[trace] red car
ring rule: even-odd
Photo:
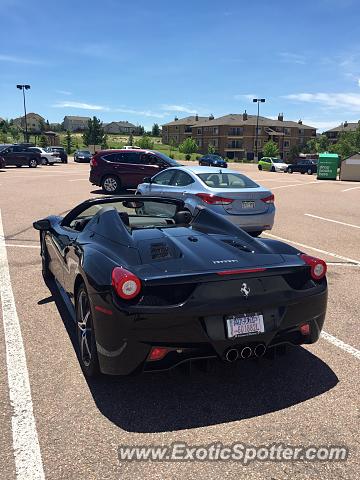
[[[89,180],[93,185],[100,186],[107,193],[113,194],[118,192],[123,189],[132,188],[136,188],[145,178],[153,176],[160,171],[169,167],[180,166],[177,162],[161,152],[150,150],[136,149],[132,150],[128,149],[121,149],[117,150],[106,150],[100,151],[95,154],[90,162],[90,175]]]

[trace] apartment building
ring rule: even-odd
[[[31,133],[39,133],[41,130],[42,125],[44,125],[45,119],[40,115],[36,113],[31,112],[26,115],[27,130]],[[24,130],[25,130],[25,116],[23,116],[14,119],[14,125],[15,125]]]
[[[245,159],[250,160],[254,159],[256,151],[256,137],[258,156],[262,156],[262,149],[265,143],[271,140],[277,143],[279,148],[280,157],[284,159],[288,158],[291,147],[304,145],[312,138],[316,136],[316,128],[309,126],[303,124],[301,120],[297,122],[284,120],[283,114],[279,114],[276,120],[260,116],[258,120],[258,130],[256,135],[257,115],[248,115],[246,111],[242,114],[229,114],[215,119],[204,121],[200,121],[192,126],[192,136],[198,144],[200,153],[207,153],[209,145],[212,145],[219,154],[230,159]]]
[[[78,132],[83,131],[87,128],[90,117],[72,116],[66,116],[64,117],[63,126],[64,130],[68,130],[71,132]]]
[[[334,128],[324,132],[324,133],[327,137],[329,139],[330,143],[336,143],[338,139],[340,134],[346,132],[354,132],[360,125],[360,120],[357,122],[349,122],[345,121],[340,125]]]
[[[110,134],[133,134],[137,133],[137,127],[133,124],[127,121],[113,121],[113,122],[106,124],[104,124],[104,132]]]
[[[178,145],[183,142],[186,138],[191,137],[193,132],[192,127],[197,125],[199,123],[203,123],[215,119],[212,115],[208,117],[202,117],[195,115],[179,119],[175,117],[174,121],[170,122],[166,124],[162,125],[162,143],[167,144],[171,144]]]

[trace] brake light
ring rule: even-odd
[[[229,270],[217,272],[217,274],[222,276],[227,275],[231,275],[249,273],[253,273],[262,272],[266,270],[266,268],[254,268],[252,269],[245,269]]]
[[[140,293],[141,287],[141,282],[139,278],[134,274],[121,267],[115,267],[112,272],[112,285],[118,295],[122,298],[126,300],[131,299],[135,297]]]
[[[160,360],[165,357],[165,355],[171,350],[165,347],[153,347],[148,357],[148,360],[151,361],[156,361]]]
[[[202,193],[198,193],[195,195],[202,199],[205,203],[213,205],[228,205],[230,204],[235,200],[231,199],[217,196],[212,194]]]
[[[311,267],[311,276],[314,280],[318,281],[322,279],[326,274],[327,270],[327,266],[325,261],[321,259],[307,255],[308,254],[301,254],[300,256],[305,263]]]
[[[261,199],[262,202],[269,204],[273,204],[274,202],[274,196],[272,193],[271,195]]]
[[[93,157],[90,162],[90,167],[96,167],[98,164],[97,160]]]
[[[309,336],[310,334],[310,325],[307,323],[300,326],[300,331],[303,336]]]

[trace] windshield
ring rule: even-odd
[[[284,163],[283,160],[282,160],[278,158],[272,158],[272,162],[275,163]]]
[[[175,167],[176,166],[180,166],[180,165],[176,160],[172,159],[166,155],[160,152],[156,151],[151,151],[154,153],[160,158],[167,162],[170,165]]]
[[[252,188],[256,188],[260,186],[249,178],[241,174],[233,173],[214,173],[210,172],[208,173],[202,173],[197,175],[207,186],[212,188],[219,189],[235,189]]]
[[[91,155],[90,151],[78,151],[78,154],[85,155]]]
[[[222,161],[224,159],[221,156],[217,155],[210,155],[207,157],[204,158],[208,158],[212,160],[218,160]]]

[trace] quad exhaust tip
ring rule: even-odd
[[[238,358],[239,357],[239,353],[237,349],[230,349],[226,352],[225,356],[226,360],[231,363],[235,362]]]
[[[266,350],[266,346],[263,344],[258,344],[254,349],[254,355],[257,357],[261,357],[265,354]]]
[[[241,358],[245,359],[249,358],[252,354],[252,349],[250,347],[246,346],[247,347],[242,348],[240,354]]]
[[[229,348],[225,354],[225,358],[229,363],[233,363],[241,357],[243,359],[247,359],[254,355],[254,356],[258,358],[263,356],[266,352],[266,348],[265,344],[258,344],[253,349],[249,346],[244,347],[239,350],[235,348]]]

